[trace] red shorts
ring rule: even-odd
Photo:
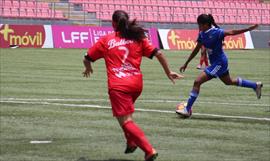
[[[127,93],[125,93],[121,91],[113,90],[109,90],[109,95],[111,103],[112,108],[113,116],[118,117],[125,116],[133,113],[134,111],[134,104],[137,98],[140,96],[141,92]]]

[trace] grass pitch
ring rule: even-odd
[[[144,155],[140,149],[133,154],[127,155],[123,153],[125,146],[124,136],[117,122],[112,116],[110,109],[105,108],[110,106],[108,101],[106,73],[104,61],[98,61],[93,65],[94,73],[90,79],[83,78],[81,74],[83,70],[82,55],[87,50],[81,49],[0,49],[1,76],[0,139],[0,161],[142,161]],[[142,94],[136,102],[136,107],[148,111],[144,112],[137,111],[134,115],[135,121],[140,125],[159,154],[158,160],[165,161],[269,161],[270,155],[270,121],[255,119],[262,118],[270,118],[270,57],[269,50],[241,50],[233,51],[228,52],[230,72],[233,77],[239,76],[243,78],[264,83],[262,99],[258,101],[255,94],[252,90],[238,87],[225,86],[219,79],[212,80],[203,85],[198,99],[194,106],[193,112],[197,114],[190,119],[184,120],[173,114],[177,101],[185,101],[188,97],[194,80],[201,71],[197,70],[196,66],[199,61],[199,56],[191,62],[185,73],[185,78],[174,85],[167,79],[161,67],[156,59],[152,60],[145,58],[142,63],[142,71],[144,75],[144,89]],[[190,52],[186,51],[164,51],[172,69],[178,71],[179,67],[184,63]],[[53,141],[47,144],[30,144],[30,141]],[[150,110],[159,110],[162,112],[148,112]],[[163,111],[170,111],[173,113],[167,113]],[[232,116],[230,119],[225,116]]]

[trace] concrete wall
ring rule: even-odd
[[[264,30],[260,31],[255,31],[251,32],[251,34],[255,49],[256,48],[269,48],[269,54],[270,52],[270,30]]]

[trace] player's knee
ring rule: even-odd
[[[199,80],[195,80],[194,82],[194,86],[197,87],[201,85],[203,83]]]
[[[225,85],[233,85],[233,82],[231,80],[229,81],[224,82]]]

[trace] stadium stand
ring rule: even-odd
[[[22,18],[41,19],[66,19],[63,14],[61,10],[57,10],[51,9],[53,7],[48,4],[52,4],[48,2],[44,2],[33,0],[29,0],[25,1],[21,0],[3,0],[1,6],[1,16],[9,18]]]
[[[260,2],[259,0],[229,0],[225,1],[219,0],[191,1],[165,0],[131,0],[129,1],[121,0],[71,0],[69,2],[82,5],[83,9],[84,10],[90,13],[95,13],[98,19],[107,20],[111,19],[110,15],[112,14],[115,9],[121,9],[129,11],[132,17],[134,17],[141,21],[152,22],[179,23],[195,23],[197,15],[201,13],[212,13],[216,19],[218,23],[229,24],[237,23],[240,24],[251,24],[255,23],[262,24],[270,24],[270,4]]]
[[[259,0],[199,0],[135,0],[62,0],[61,3],[65,2],[68,7],[68,11],[62,10],[55,7],[60,1],[54,0],[43,1],[31,0],[3,0],[1,10],[1,16],[7,18],[18,18],[45,19],[49,19],[70,20],[72,13],[77,12],[80,17],[85,19],[85,13],[94,19],[101,21],[110,21],[113,10],[120,9],[128,11],[132,18],[136,18],[141,21],[145,22],[160,23],[196,23],[196,17],[202,13],[212,13],[218,23],[225,24],[252,24],[257,23],[259,24],[270,25],[270,4]]]

